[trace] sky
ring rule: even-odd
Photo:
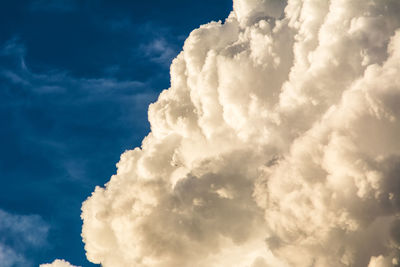
[[[160,91],[169,87],[169,64],[181,49],[186,38],[193,29],[210,21],[224,19],[232,9],[232,2],[228,0],[188,1],[184,0],[164,1],[115,1],[39,0],[29,1],[0,1],[0,175],[2,183],[0,190],[0,258],[1,266],[37,266],[42,263],[48,263],[57,258],[65,258],[75,265],[84,266],[97,266],[86,261],[81,235],[81,204],[91,193],[97,185],[103,185],[116,170],[115,165],[124,151],[139,146],[143,138],[149,131],[147,112],[148,105],[156,100]]]
[[[400,264],[400,49],[400,0],[276,0],[103,2],[99,1],[38,1],[16,2],[0,10],[1,25],[0,65],[1,137],[0,170],[3,184],[0,188],[0,266],[72,267],[99,264],[104,267],[394,267]]]

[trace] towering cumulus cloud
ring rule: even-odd
[[[171,67],[171,87],[161,93],[158,100],[148,108],[152,131],[143,141],[142,147],[124,153],[118,165],[118,170],[104,188],[98,187],[82,206],[83,229],[82,234],[89,260],[105,267],[278,267],[282,266],[313,267],[382,267],[395,266],[399,263],[400,234],[400,0],[234,0],[234,10],[224,22],[213,22],[202,26],[191,33]]]

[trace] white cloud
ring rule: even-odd
[[[52,262],[53,263],[46,264],[42,264],[38,267],[78,267],[73,265],[72,265],[68,262],[64,260],[60,260],[58,259]]]
[[[158,101],[149,107],[149,117],[152,131],[143,141],[142,147],[123,153],[117,171],[104,188],[98,187],[82,208],[83,229],[82,234],[89,261],[108,267],[129,266],[158,267],[181,266],[206,267],[221,266],[297,266],[331,267],[346,266],[396,266],[400,245],[399,196],[400,148],[398,137],[400,133],[400,29],[400,2],[389,0],[314,1],[234,0],[234,10],[224,23],[212,22],[194,30],[186,41],[183,50],[171,64],[171,87],[160,94]]]

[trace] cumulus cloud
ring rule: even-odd
[[[392,0],[337,0],[333,1],[295,0],[233,0],[234,9],[224,23],[212,22],[193,31],[185,42],[183,50],[171,64],[171,87],[161,93],[157,101],[149,107],[150,132],[139,148],[125,152],[121,157],[117,172],[104,187],[98,187],[82,206],[83,234],[88,260],[106,267],[127,266],[159,267],[182,266],[203,267],[222,266],[255,267],[280,266],[313,267],[364,266],[397,266],[400,245],[400,144],[397,139],[400,134],[400,2]]]
[[[60,260],[58,259],[53,262],[49,264],[41,264],[40,267],[78,267],[73,265],[72,265],[68,262],[64,260]]]

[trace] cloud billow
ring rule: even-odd
[[[196,267],[225,266],[251,267],[304,266],[327,267],[350,266],[388,267],[397,265],[400,242],[399,198],[400,188],[400,122],[400,31],[399,2],[390,0],[312,1],[234,0],[234,9],[225,22],[211,22],[193,31],[185,42],[183,50],[171,64],[171,88],[162,92],[157,101],[149,107],[150,132],[139,148],[124,152],[118,165],[118,170],[104,188],[98,187],[82,206],[83,234],[88,260],[106,267],[131,266],[155,267],[186,266]]]

